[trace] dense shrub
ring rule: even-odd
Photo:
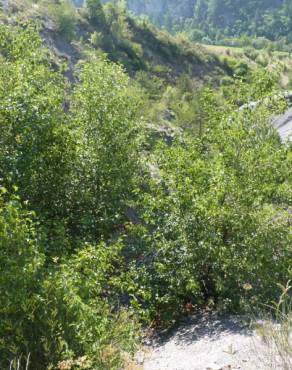
[[[0,176],[1,189],[4,194],[0,201],[0,261],[1,271],[0,286],[1,292],[0,367],[17,367],[18,360],[24,368],[29,358],[30,367],[39,369],[74,368],[116,369],[121,367],[125,351],[130,352],[134,347],[138,333],[136,324],[130,313],[120,306],[128,285],[126,269],[122,256],[122,243],[108,245],[100,239],[110,237],[115,229],[118,233],[126,219],[125,212],[135,187],[138,167],[137,130],[135,111],[135,101],[127,92],[128,79],[121,68],[102,59],[82,65],[80,75],[80,84],[75,88],[69,109],[67,99],[70,95],[65,81],[58,72],[53,71],[50,54],[41,47],[41,40],[33,28],[2,26],[0,30],[1,51],[0,114],[1,119]],[[14,189],[17,184],[20,199],[6,195]],[[26,204],[27,211],[22,209],[21,202]],[[93,242],[91,247],[84,240]]]
[[[41,41],[36,31],[30,27],[25,29],[1,26],[0,33],[0,45],[1,53],[6,57],[0,59],[0,96],[1,100],[0,115],[0,127],[2,133],[0,139],[0,181],[9,189],[13,185],[20,185],[20,195],[29,202],[32,209],[45,218],[59,218],[63,216],[64,210],[68,208],[66,192],[70,178],[71,166],[70,162],[74,160],[74,149],[71,139],[71,135],[62,106],[65,99],[66,84],[59,74],[52,71],[50,54],[41,47]]]
[[[87,0],[86,3],[86,7],[88,15],[89,20],[93,23],[92,24],[100,26],[104,26],[105,24],[105,16],[103,10],[102,5],[100,0]]]
[[[40,281],[45,260],[40,236],[36,233],[33,214],[23,209],[17,196],[8,197],[5,188],[1,188],[0,203],[0,319],[0,367],[8,370],[10,362],[17,358],[22,357],[25,362],[33,349],[37,354],[40,350],[38,341],[40,337],[35,337],[38,318],[36,313],[42,303],[40,295]]]
[[[108,246],[103,243],[96,246],[85,246],[76,255],[65,261],[60,261],[57,256],[45,263],[44,247],[45,237],[37,231],[35,216],[21,207],[19,199],[15,196],[9,197],[5,194],[6,190],[2,187],[0,202],[0,314],[1,319],[0,330],[0,367],[6,370],[15,359],[15,369],[18,361],[24,366],[28,361],[33,368],[44,369],[69,368],[119,369],[123,361],[124,352],[128,353],[134,350],[138,336],[138,327],[133,317],[123,309],[118,310],[121,295],[127,286],[123,273],[123,260],[120,255],[122,244],[118,243]]]
[[[10,33],[3,27],[3,39],[2,50],[7,56],[5,60],[1,60],[1,74],[0,91],[2,102],[0,113],[2,134],[0,140],[0,178],[5,186],[19,185],[20,194],[50,227],[56,229],[52,237],[66,228],[74,230],[75,235],[91,237],[88,231],[96,236],[107,233],[112,227],[121,223],[123,212],[133,189],[138,166],[137,145],[137,126],[135,122],[135,100],[127,95],[128,79],[121,68],[102,59],[82,66],[80,75],[81,83],[75,90],[70,111],[65,114],[63,106],[66,101],[66,84],[58,73],[52,71],[46,54],[40,47],[40,42],[36,35],[19,29]],[[27,44],[27,49],[22,51],[23,44]]]
[[[275,297],[277,289],[276,282],[283,283],[291,277],[292,252],[291,247],[291,225],[286,207],[291,204],[291,156],[288,149],[280,144],[277,134],[270,128],[269,116],[274,103],[270,102],[270,111],[264,105],[253,111],[247,110],[215,118],[215,122],[209,119],[209,124],[213,125],[212,131],[208,128],[202,140],[191,140],[181,145],[159,149],[157,155],[158,179],[152,180],[151,191],[141,193],[145,221],[152,233],[147,235],[147,229],[140,231],[144,237],[143,247],[139,249],[144,263],[135,265],[137,284],[143,287],[141,296],[157,319],[169,321],[184,311],[187,304],[199,305],[209,300],[221,306],[239,310],[249,299],[254,304],[261,302],[269,302],[270,297]],[[253,287],[247,294],[244,288],[248,283]]]
[[[77,14],[70,0],[62,0],[59,4],[55,4],[49,7],[50,12],[55,23],[56,30],[63,36],[69,40],[73,39],[75,31],[75,27],[78,19]]]
[[[97,236],[111,232],[115,225],[119,225],[123,220],[125,207],[133,195],[138,167],[138,156],[137,125],[134,119],[135,115],[135,101],[127,92],[128,79],[121,68],[103,60],[93,60],[92,63],[85,64],[80,75],[81,84],[76,87],[72,102],[72,118],[77,131],[80,154],[75,170],[74,187],[74,207],[73,214],[77,217],[72,220],[75,230],[80,227],[85,229],[81,232],[89,231]]]
[[[121,67],[88,49],[87,56],[92,60],[76,65],[76,84],[71,86],[62,75],[33,27],[1,25],[0,30],[0,269],[0,368],[17,367],[17,360],[25,368],[27,360],[33,369],[122,369],[125,353],[134,351],[139,331],[136,317],[147,323],[168,324],[187,311],[205,306],[238,310],[245,308],[246,303],[270,302],[277,294],[276,283],[285,283],[291,276],[291,217],[287,211],[292,202],[291,183],[291,147],[283,145],[271,125],[271,117],[283,112],[286,103],[278,98],[277,77],[269,72],[250,70],[244,65],[235,65],[240,72],[215,92],[208,88],[194,91],[197,86],[186,73],[167,87],[166,81],[145,72],[138,73],[132,84]],[[123,38],[129,36],[125,14],[117,15],[112,7],[108,7],[107,22],[115,31],[115,41],[126,46]],[[97,32],[90,40],[98,46],[103,40]],[[179,51],[167,49],[167,35],[161,40],[170,55]],[[257,102],[254,108],[240,105],[251,101]],[[142,113],[146,116],[147,125],[139,124]],[[160,122],[168,125],[169,134],[164,126],[156,128]],[[158,141],[162,136],[167,145]]]
[[[61,369],[67,365],[69,369],[79,368],[76,364],[84,362],[80,368],[89,369],[119,369],[122,365],[126,354],[134,351],[139,335],[139,328],[133,315],[120,306],[120,298],[126,286],[126,279],[123,275],[124,262],[121,256],[122,242],[111,245],[101,244],[92,246],[86,245],[75,255],[59,264],[55,258],[55,266],[50,267],[43,282],[42,290],[44,305],[39,312],[40,325],[42,329],[43,355],[43,366],[51,364],[52,368],[57,367]]]

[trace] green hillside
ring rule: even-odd
[[[142,70],[153,74],[160,73],[171,79],[184,73],[188,73],[199,81],[218,76],[231,72],[229,67],[221,63],[216,56],[205,51],[203,47],[199,47],[175,38],[166,33],[158,30],[149,22],[137,18],[129,17],[124,6],[120,3],[116,5],[108,4],[102,9],[100,4],[99,14],[91,18],[86,8],[77,9],[73,7],[70,0],[55,4],[53,1],[9,0],[10,7],[7,12],[2,13],[2,21],[6,23],[17,20],[21,22],[32,20],[38,23],[46,45],[54,51],[57,57],[68,61],[71,65],[86,57],[86,53],[92,50],[107,54],[111,60],[123,64],[131,74]]]
[[[247,37],[256,38],[261,38],[255,43],[258,47],[267,46],[267,40],[276,42],[275,47],[283,48],[292,42],[292,30],[291,26],[292,10],[292,6],[290,0],[249,0],[245,1],[241,0],[230,1],[226,0],[192,0],[175,2],[173,1],[158,1],[128,0],[128,5],[131,10],[138,14],[144,14],[149,15],[151,19],[159,25],[165,27],[172,32],[185,31],[189,34],[192,40],[213,43],[236,43],[235,38],[243,38],[240,43],[252,43],[252,40],[246,40]],[[234,40],[227,40],[230,38]]]
[[[183,35],[174,36],[157,29],[147,19],[129,15],[123,3],[101,5],[100,0],[88,0],[85,8],[74,7],[68,0],[9,0],[0,12],[0,370],[115,370],[136,368],[135,354],[149,337],[174,326],[181,318],[203,312],[262,315],[262,310],[280,300],[275,310],[287,324],[289,336],[291,325],[289,306],[292,300],[288,293],[292,276],[292,234],[291,230],[292,182],[291,174],[292,160],[291,143],[283,141],[272,123],[287,110],[289,102],[282,90],[290,86],[292,65],[289,53],[201,45],[190,41]]]

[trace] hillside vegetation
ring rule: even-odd
[[[160,32],[147,22],[128,15],[124,7],[101,6],[98,0],[88,1],[86,8],[78,11],[66,0],[56,3],[52,1],[27,2],[14,0],[1,12],[0,39],[0,369],[56,369],[120,369],[129,364],[145,330],[171,327],[181,316],[206,308],[239,313],[275,301],[278,296],[278,283],[285,285],[292,278],[291,219],[292,194],[291,177],[292,154],[290,144],[283,144],[271,123],[271,118],[284,112],[288,105],[281,93],[278,70],[267,71],[259,64],[222,56],[218,57],[191,43]],[[258,101],[255,109],[239,109],[245,102]]]
[[[178,2],[162,0],[157,1],[133,0],[128,0],[127,3],[130,9],[137,14],[142,14],[149,15],[152,20],[157,24],[173,32],[186,32],[192,40],[218,44],[223,43],[229,45],[254,45],[259,48],[270,45],[271,47],[285,49],[290,51],[291,47],[287,46],[292,42],[292,27],[291,29],[292,6],[290,0],[263,0],[259,1],[249,0],[237,0],[233,1],[223,0],[187,0]]]
[[[99,4],[95,10],[95,6],[79,9],[74,8],[70,0],[66,0],[59,3],[43,0],[35,2],[31,0],[9,0],[10,7],[2,16],[3,22],[27,21],[32,20],[40,26],[42,35],[50,49],[54,48],[57,55],[65,62],[69,61],[74,64],[81,59],[86,59],[88,54],[92,49],[102,53],[106,53],[112,61],[121,63],[132,74],[141,70],[155,74],[169,80],[183,73],[188,73],[197,80],[204,80],[225,74],[229,67],[221,63],[216,56],[209,53],[200,46],[195,46],[185,40],[183,42],[157,29],[145,19],[129,17],[122,2],[115,5],[110,3],[103,7]],[[90,15],[91,12],[96,13],[95,15]]]

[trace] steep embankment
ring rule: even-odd
[[[182,74],[187,74],[196,81],[209,82],[217,82],[222,76],[233,73],[229,66],[221,61],[216,55],[210,53],[201,46],[177,39],[157,29],[147,21],[132,17],[127,14],[124,8],[107,4],[99,20],[94,22],[89,19],[85,8],[80,9],[61,5],[48,6],[43,3],[36,3],[26,0],[22,1],[12,0],[9,4],[9,8],[0,13],[1,21],[5,23],[11,23],[19,21],[31,21],[36,22],[40,25],[45,44],[55,53],[57,66],[65,62],[68,66],[67,76],[73,80],[74,67],[79,60],[87,59],[90,52],[106,53],[109,59],[124,65],[128,72],[132,75],[141,70],[146,71],[163,79],[170,81]]]

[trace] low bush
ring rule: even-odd
[[[260,54],[259,54],[255,61],[260,65],[263,67],[267,67],[269,63],[269,57],[266,55],[262,53]]]
[[[85,363],[79,368],[90,369],[120,369],[123,363],[125,355],[134,352],[139,338],[139,327],[133,314],[121,306],[121,298],[127,287],[127,281],[123,274],[124,263],[121,256],[122,242],[111,245],[101,244],[93,246],[86,245],[70,258],[49,268],[42,285],[42,293],[45,306],[39,313],[41,318],[43,350],[45,357],[42,362],[55,368],[63,369],[66,364],[69,369],[76,369],[78,363]]]
[[[62,0],[59,5],[53,5],[48,7],[51,15],[55,23],[56,30],[63,36],[68,40],[72,40],[74,36],[76,23],[77,23],[78,19],[77,13],[72,4],[70,0]]]
[[[254,305],[269,301],[277,295],[276,282],[284,282],[291,277],[291,227],[289,215],[284,206],[291,203],[291,178],[289,171],[291,160],[289,149],[282,146],[276,134],[270,127],[269,116],[271,111],[262,106],[256,110],[239,112],[208,119],[209,125],[213,125],[213,134],[208,126],[202,140],[191,140],[180,145],[159,149],[156,156],[158,172],[157,179],[150,182],[150,191],[141,193],[141,203],[144,210],[144,219],[152,233],[147,235],[144,231],[142,254],[144,263],[133,266],[138,284],[143,287],[146,305],[158,321],[171,321],[190,304],[195,307],[210,300],[217,305],[237,311],[244,308],[247,301]],[[243,288],[249,283],[252,288],[247,294]]]
[[[31,364],[33,368],[44,369],[118,369],[122,365],[124,353],[132,353],[138,340],[139,330],[134,315],[120,307],[120,299],[128,284],[124,274],[125,269],[121,254],[122,242],[108,246],[103,243],[96,246],[85,246],[68,260],[63,261],[56,257],[45,259],[45,236],[39,232],[35,216],[23,208],[17,196],[8,197],[3,187],[0,202],[0,294],[0,315],[1,319],[0,330],[0,368],[21,368]]]

